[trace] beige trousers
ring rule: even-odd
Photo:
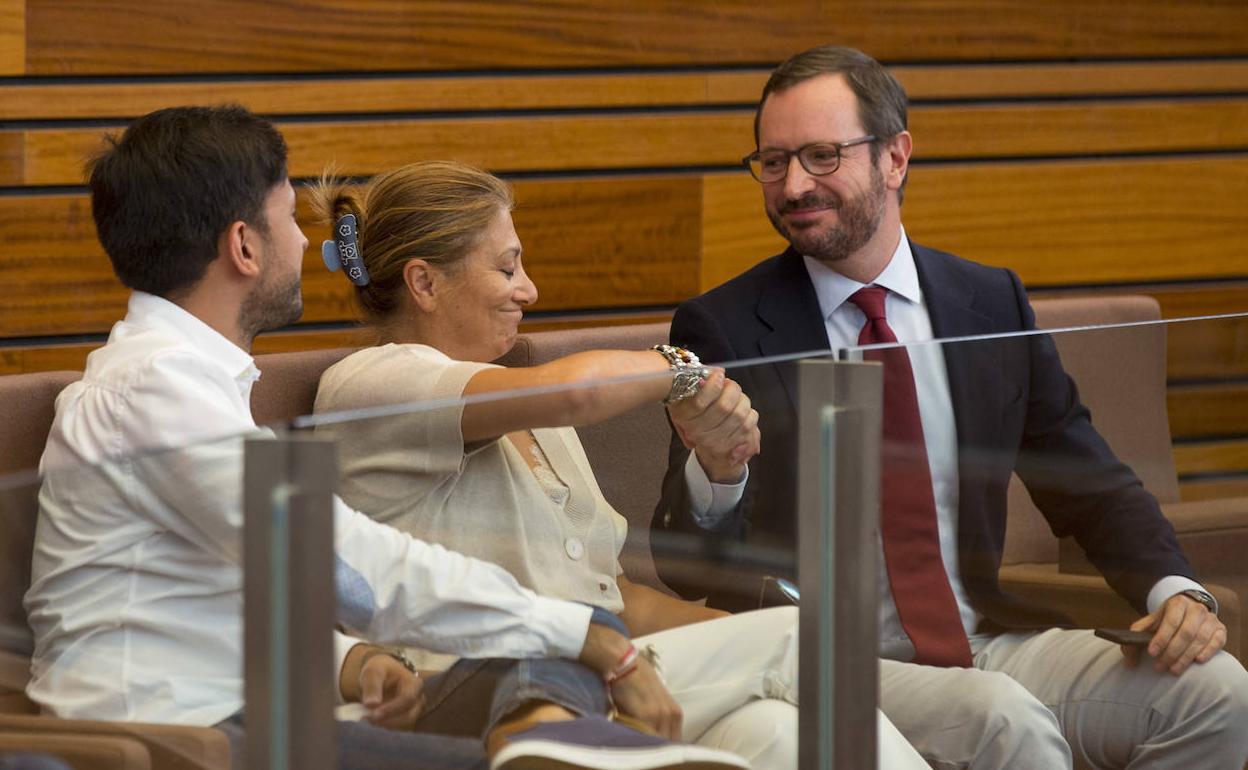
[[[797,607],[776,607],[703,622],[634,639],[638,648],[653,647],[658,655],[664,680],[684,713],[684,740],[735,752],[750,761],[755,770],[797,770],[798,632]],[[925,770],[928,766],[883,714],[879,715],[880,769]]]
[[[984,770],[1063,770],[1067,768],[1111,768],[1189,770],[1241,770],[1248,759],[1248,673],[1233,656],[1221,652],[1206,664],[1193,666],[1179,676],[1155,672],[1146,661],[1135,669],[1125,667],[1119,647],[1095,637],[1090,630],[1055,630],[972,638],[975,669],[947,669],[881,660],[881,709],[934,768]]]

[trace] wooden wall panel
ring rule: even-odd
[[[1233,441],[1219,441],[1193,445],[1181,444],[1174,447],[1174,457],[1177,471],[1180,475],[1230,473],[1241,471],[1248,467],[1248,441],[1237,440]]]
[[[759,3],[748,0],[691,3],[653,0],[623,4],[610,0],[546,0],[458,2],[359,0],[348,5],[321,0],[255,3],[244,0],[174,0],[138,6],[125,0],[27,0],[29,73],[50,75],[77,74],[392,70],[755,64],[774,63],[804,48],[832,40],[862,48],[884,61],[994,60],[1248,55],[1248,8],[1237,0],[1142,0],[1125,5],[1115,0],[980,0],[971,8],[956,0],[921,0]]]
[[[938,65],[903,65],[889,67],[906,91],[912,102],[935,99],[1011,99],[1041,97],[1069,98],[1074,97],[1199,93],[1206,94],[1243,92],[1248,84],[1248,63],[1236,60],[1208,61],[1181,61],[1081,62],[1070,64],[1041,63]]]
[[[766,69],[721,71],[624,73],[579,73],[493,77],[477,75],[232,80],[196,82],[0,83],[0,120],[99,119],[130,119],[160,108],[188,104],[239,103],[260,114],[271,116],[461,111],[738,105],[753,108],[769,75]],[[1186,61],[1172,62],[902,66],[891,68],[914,103],[928,100],[1202,94],[1248,93],[1248,61]]]
[[[1173,384],[1224,379],[1248,379],[1248,281],[1221,281],[1206,284],[1152,284],[1116,286],[1099,289],[1038,289],[1028,292],[1032,298],[1063,296],[1101,296],[1117,294],[1138,294],[1150,296],[1159,301],[1162,319],[1192,319],[1202,316],[1237,314],[1229,317],[1186,320],[1167,324],[1167,376]]]
[[[503,172],[736,165],[753,146],[751,110],[738,109],[685,113],[631,113],[512,117],[281,123],[281,127],[291,149],[292,176],[316,176],[333,160],[343,173],[367,175],[414,159],[452,157]],[[993,106],[929,106],[913,109],[911,123],[916,140],[915,160],[1186,151],[1248,148],[1248,97],[1179,101],[1157,100],[1087,104],[1016,104]],[[84,161],[98,150],[103,135],[121,128],[31,128],[0,131],[0,142],[22,140],[21,165],[0,166],[0,185],[65,185],[82,183]]]
[[[415,76],[371,78],[264,79],[243,81],[78,83],[0,84],[0,120],[133,118],[161,108],[189,104],[239,103],[258,113],[271,116],[500,110],[754,104],[768,75],[764,69],[739,72],[604,73],[500,76]],[[1197,72],[1184,81],[1195,85]]]
[[[1173,380],[1210,380],[1224,378],[1248,378],[1248,315],[1234,318],[1194,321],[1173,324],[1168,327],[1168,375]],[[1248,291],[1240,295],[1248,299]]]
[[[902,217],[910,236],[920,242],[934,244],[968,258],[1014,269],[1028,286],[1108,283],[1245,276],[1248,265],[1227,258],[1248,235],[1248,221],[1243,216],[1242,201],[1248,199],[1248,156],[1205,158],[1161,158],[916,167],[912,170]]]
[[[1248,497],[1248,477],[1235,478],[1185,481],[1180,483],[1180,497],[1184,502],[1230,498]]]
[[[534,311],[672,305],[697,292],[699,245],[698,215],[700,180],[695,177],[535,181],[522,181],[515,184],[518,206],[514,216],[525,247],[526,267],[539,285],[540,297]],[[117,281],[95,237],[88,198],[79,194],[0,198],[0,236],[8,245],[0,257],[0,283],[6,287],[0,310],[0,336],[104,332],[123,314],[126,291]],[[355,318],[351,288],[344,279],[323,269],[318,246],[328,235],[328,228],[315,223],[300,193],[300,221],[311,242],[304,264],[305,322],[340,321]]]
[[[913,239],[974,259],[1015,269],[1029,287],[1244,277],[1248,267],[1223,257],[1235,252],[1248,234],[1240,203],[1248,197],[1248,156],[931,166],[915,167],[903,212],[908,232]],[[697,176],[648,176],[611,179],[523,180],[516,184],[519,207],[515,215],[532,271],[541,284],[540,310],[672,304],[730,278],[785,247],[763,215],[759,186],[744,173]],[[9,245],[0,259],[0,274],[7,282],[7,300],[0,308],[0,325],[7,335],[100,331],[115,318],[122,298],[95,238],[87,200],[81,195],[0,196],[0,237]],[[1172,355],[1183,363],[1176,376],[1189,378],[1244,371],[1244,324],[1227,322],[1198,328],[1176,328]],[[307,321],[339,320],[353,316],[347,286],[321,269],[315,247],[328,233],[312,222],[305,206],[300,217],[313,244],[306,261]],[[1248,295],[1242,282],[1222,286],[1157,288],[1168,317],[1248,310]],[[1139,286],[1114,290],[1139,293]]]
[[[673,305],[698,292],[700,180],[693,176],[677,178],[624,178],[612,180],[570,180],[517,184],[516,228],[524,243],[526,264],[539,289],[539,300],[534,309],[601,308],[635,305]]]
[[[26,57],[26,0],[0,0],[0,76],[18,76],[25,73]]]
[[[744,111],[697,114],[640,114],[398,120],[281,124],[290,149],[291,176],[317,177],[331,161],[344,174],[366,175],[418,159],[453,158],[503,172],[575,169],[605,169],[723,164],[737,160],[748,151],[750,115]],[[81,184],[84,160],[99,148],[102,136],[121,129],[59,128],[0,132],[0,141],[17,136],[24,139],[21,176],[0,176],[0,184],[51,185]]]
[[[763,259],[783,251],[788,245],[774,229],[765,215],[760,185],[745,172],[706,175],[703,179],[702,254],[699,279],[701,291],[706,291],[743,272]]]
[[[915,138],[914,158],[985,158],[1023,156],[1094,155],[1106,153],[1155,153],[1192,150],[1248,147],[1248,100],[1240,98],[1211,98],[1178,101],[1148,100],[1084,103],[1056,103],[941,106],[917,107],[911,111],[910,129]]]
[[[1018,163],[912,165],[902,216],[910,238],[975,260],[1014,269],[1029,287],[1248,276],[1248,265],[1225,257],[1238,251],[1248,234],[1248,222],[1243,215],[1243,201],[1248,200],[1248,156]],[[759,185],[745,174],[711,174],[704,177],[704,245],[701,280],[703,291],[785,248],[764,215]]]
[[[18,184],[25,176],[24,166],[25,146],[25,136],[22,132],[8,131],[0,131],[0,184]]]
[[[1243,436],[1248,435],[1248,384],[1230,382],[1200,385],[1173,386],[1169,388],[1167,400],[1172,436],[1177,439],[1202,439]]]

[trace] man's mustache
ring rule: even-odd
[[[795,210],[822,209],[838,210],[842,207],[843,203],[840,197],[835,195],[806,195],[798,199],[784,201],[779,210],[779,214],[785,214]]]

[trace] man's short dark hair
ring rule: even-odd
[[[759,121],[764,104],[771,94],[786,90],[800,83],[822,75],[841,74],[858,99],[860,120],[866,133],[876,136],[879,141],[890,138],[907,129],[908,99],[902,86],[880,63],[861,51],[843,46],[824,45],[799,53],[784,62],[773,71],[763,90],[756,113],[754,126],[756,145],[759,138]],[[872,158],[878,157],[878,146],[872,144]]]
[[[165,297],[185,291],[197,284],[217,254],[218,237],[234,222],[242,221],[265,232],[264,200],[273,188],[287,178],[285,141],[271,124],[239,106],[181,107],[158,110],[134,121],[118,140],[108,136],[108,145],[89,167],[93,214],[98,236],[120,281],[127,287]]]

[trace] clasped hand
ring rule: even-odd
[[[676,431],[685,447],[693,450],[711,482],[735,484],[742,476],[746,462],[760,451],[760,434],[758,428],[758,414],[738,384],[727,377],[722,369],[715,368],[696,395],[668,406],[668,412]]]

